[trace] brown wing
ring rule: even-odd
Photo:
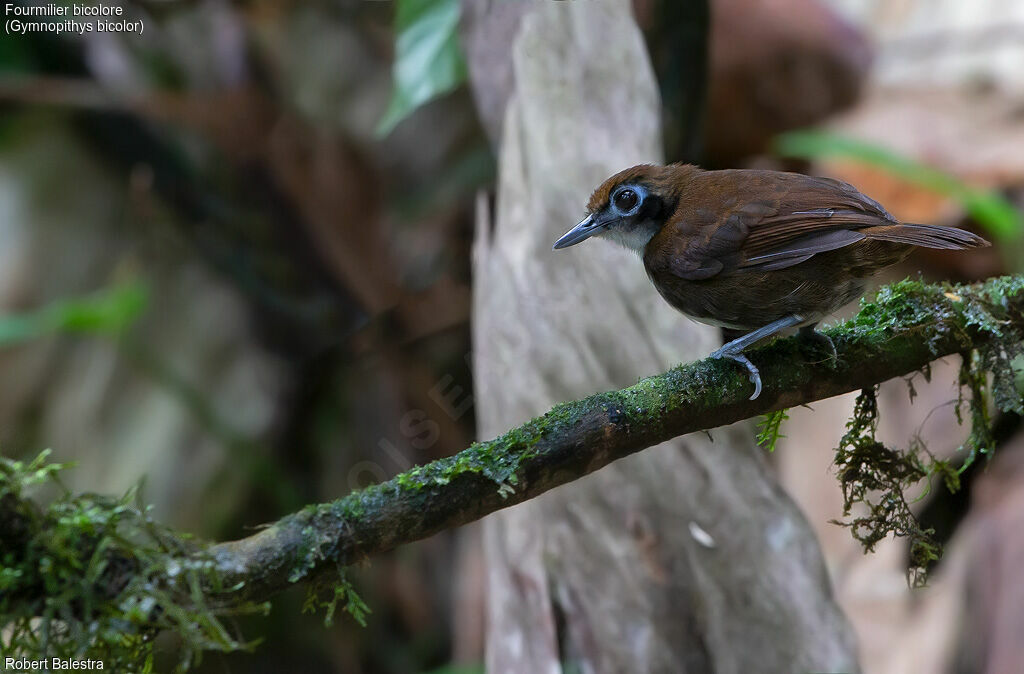
[[[964,248],[986,245],[984,241],[970,233],[947,227],[898,223],[881,205],[846,183],[832,179],[769,171],[729,170],[703,173],[696,177],[681,198],[675,213],[648,248],[649,265],[667,267],[674,275],[687,280],[702,280],[719,274],[782,269],[806,261],[814,255],[854,244],[867,238],[937,248]]]

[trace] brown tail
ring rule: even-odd
[[[881,225],[858,230],[868,238],[885,241],[914,245],[928,248],[954,250],[986,247],[990,245],[988,241],[970,232],[956,228],[924,224],[901,223],[889,225]]]

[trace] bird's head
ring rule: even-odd
[[[553,244],[555,250],[572,246],[592,236],[607,238],[642,254],[648,242],[662,227],[676,208],[680,191],[692,174],[700,169],[686,165],[659,166],[655,165],[638,165],[622,171],[604,181],[592,194],[587,206],[588,215]]]

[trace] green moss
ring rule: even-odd
[[[970,417],[971,430],[967,441],[960,447],[960,451],[966,453],[959,472],[966,470],[975,460],[979,454],[990,454],[995,448],[995,442],[992,434],[989,410],[987,384],[988,376],[983,364],[983,359],[976,351],[963,356],[959,377],[959,396],[956,408],[958,423],[963,423],[963,407],[967,407]],[[965,399],[964,391],[969,393],[970,397]]]
[[[989,398],[1002,410],[1024,413],[1024,390],[1019,363],[1024,363],[1024,331],[1018,309],[1013,309],[1008,299],[1024,292],[1024,277],[1004,277],[990,280],[980,287],[929,285],[908,279],[882,288],[873,302],[863,302],[859,315],[830,332],[833,339],[887,341],[895,330],[919,324],[935,325],[934,318],[949,319],[936,328],[930,343],[934,353],[937,341],[950,335],[965,345],[959,382],[960,395],[956,409],[958,422],[969,420],[972,429],[966,443],[960,448],[963,458],[959,470],[949,462],[936,459],[917,441],[901,452],[886,447],[875,439],[878,411],[873,390],[863,390],[836,454],[835,463],[844,495],[844,526],[850,527],[855,538],[868,550],[889,534],[910,539],[911,549],[910,577],[915,584],[924,583],[927,566],[942,553],[930,530],[923,529],[911,511],[904,494],[926,478],[925,493],[936,478],[951,492],[959,488],[959,474],[980,455],[993,451]],[[979,349],[969,348],[976,341],[970,333],[986,335]]]
[[[301,528],[301,541],[296,550],[295,555],[297,562],[289,574],[289,582],[295,583],[305,577],[315,566],[318,560],[322,558],[321,547],[325,537],[323,533],[317,531],[310,523]]]
[[[560,405],[548,413],[491,441],[475,443],[456,455],[413,468],[387,481],[352,493],[332,503],[310,506],[294,517],[302,518],[301,543],[296,548],[288,575],[289,581],[295,583],[305,580],[323,559],[333,559],[339,531],[350,523],[360,519],[386,499],[416,496],[425,491],[444,487],[463,475],[481,475],[494,483],[499,494],[505,497],[513,494],[519,479],[518,474],[524,461],[534,457],[537,443],[559,425],[567,423],[575,417],[571,405]],[[293,521],[285,521],[280,526],[291,526]]]
[[[319,609],[325,609],[324,625],[328,628],[332,626],[335,613],[339,604],[361,627],[366,627],[366,616],[373,612],[356,591],[354,587],[347,577],[344,568],[339,567],[336,580],[329,582],[314,582],[309,585],[303,608],[303,613],[314,613]]]
[[[43,508],[28,498],[34,488],[47,483],[59,486],[57,478],[63,466],[46,463],[47,452],[28,464],[0,458],[0,579],[0,625],[0,650],[4,655],[34,659],[56,657],[98,659],[114,671],[136,671],[152,657],[153,638],[160,630],[172,630],[182,637],[182,669],[197,661],[202,651],[231,651],[249,647],[206,608],[206,603],[237,588],[222,588],[214,561],[203,556],[202,546],[154,522],[132,492],[120,500],[93,495],[72,496],[65,491]],[[242,603],[233,612],[266,611],[264,604]],[[185,566],[180,559],[194,560]]]
[[[480,474],[494,482],[499,490],[507,490],[517,484],[519,471],[523,462],[535,456],[534,449],[539,442],[561,424],[565,424],[575,416],[572,404],[558,405],[547,414],[533,419],[522,426],[488,442],[478,442],[454,456],[416,467],[383,484],[382,488],[392,490],[397,493],[414,493],[422,490],[446,485],[464,474]]]
[[[759,425],[759,430],[756,438],[759,445],[770,453],[774,452],[776,448],[778,440],[785,437],[781,433],[781,426],[784,421],[788,420],[788,410],[783,409],[764,415]]]
[[[874,344],[885,342],[888,349],[899,349],[898,345],[891,343],[890,338],[894,332],[907,326],[932,322],[936,319],[947,319],[956,312],[950,305],[950,298],[944,287],[907,279],[882,287],[872,301],[861,300],[861,309],[854,318],[838,326],[828,333],[836,342]],[[936,354],[935,342],[942,334],[940,329],[929,344]]]
[[[849,519],[837,523],[850,528],[852,535],[870,552],[876,544],[890,534],[910,539],[911,563],[910,575],[915,585],[923,583],[928,563],[938,558],[941,550],[933,538],[934,530],[921,528],[906,499],[906,491],[930,475],[929,465],[922,459],[920,447],[913,447],[906,451],[899,451],[887,447],[876,439],[878,412],[876,389],[864,389],[857,399],[854,413],[836,451],[835,464],[844,498],[844,517]],[[850,518],[856,507],[859,514]]]

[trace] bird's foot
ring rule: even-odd
[[[816,330],[814,326],[804,326],[799,331],[800,338],[814,343],[830,351],[831,358],[834,363],[838,361],[837,351],[833,340],[827,335]]]
[[[762,384],[759,371],[755,365],[741,352],[738,352],[728,349],[728,344],[710,354],[710,357],[718,359],[724,358],[732,360],[745,366],[750,374],[749,379],[754,385],[755,389],[753,395],[748,399],[753,400],[758,398],[762,390]]]
[[[806,321],[801,315],[793,314],[774,321],[727,343],[710,355],[714,358],[728,358],[744,365],[750,374],[750,381],[755,385],[755,390],[750,400],[758,398],[762,390],[762,384],[758,369],[742,354],[743,350],[759,341],[775,334],[782,330],[796,326]]]

